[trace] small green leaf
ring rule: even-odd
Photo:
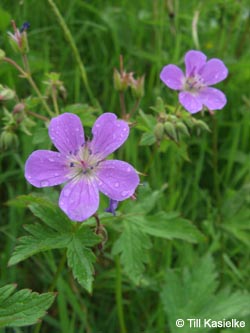
[[[121,235],[114,245],[112,252],[114,255],[121,254],[121,262],[124,268],[124,270],[131,279],[135,284],[139,284],[139,283],[143,276],[144,269],[144,265],[148,260],[147,251],[151,246],[151,242],[149,238],[146,234],[142,232],[131,222],[124,222],[124,229]]]
[[[204,241],[204,237],[200,231],[189,221],[173,213],[160,212],[154,215],[146,217],[141,217],[131,218],[138,226],[140,228],[146,233],[152,236],[168,239],[179,239],[195,243],[200,241]]]
[[[50,307],[54,300],[55,296],[53,293],[49,293],[39,294],[28,289],[24,289],[12,294],[16,286],[10,285],[6,285],[0,289],[0,327],[11,326],[13,327],[18,326],[25,326],[35,324],[39,319],[45,315],[47,309]]]
[[[94,272],[93,263],[95,262],[96,258],[92,250],[87,247],[92,246],[100,242],[100,238],[94,234],[92,230],[86,227],[82,227],[74,236],[71,241],[68,245],[67,250],[67,258],[69,267],[71,267],[74,276],[78,281],[88,292],[92,291],[93,274]]]

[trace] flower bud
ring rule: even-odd
[[[168,121],[164,123],[164,131],[168,137],[169,137],[175,141],[178,141],[178,139],[175,127],[171,122]]]
[[[1,133],[0,138],[0,148],[4,150],[6,149],[14,146],[15,148],[18,144],[18,138],[16,134],[10,131],[6,130],[5,130]]]
[[[190,134],[187,127],[184,123],[179,121],[179,122],[176,123],[176,129],[178,132],[179,133],[183,134],[187,136],[190,136]]]
[[[5,53],[1,48],[0,51],[0,61],[5,57]]]
[[[157,141],[161,141],[164,135],[164,127],[163,123],[157,123],[154,129],[154,133],[155,137],[157,140]]]
[[[13,99],[15,96],[15,92],[7,87],[5,87],[0,84],[0,101],[4,101]]]
[[[145,78],[143,75],[136,80],[132,80],[131,83],[131,87],[132,93],[136,99],[141,99],[144,95],[144,88]]]
[[[13,20],[12,22],[14,30],[14,34],[10,32],[8,32],[9,40],[11,46],[16,53],[26,54],[29,50],[28,43],[27,35],[26,31],[30,26],[28,22],[25,22],[22,26],[20,30],[16,28],[15,22]]]
[[[211,131],[209,127],[204,121],[200,120],[196,120],[195,125],[197,127],[202,130],[205,130],[209,132]]]

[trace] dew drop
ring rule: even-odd
[[[99,128],[100,126],[100,124],[96,124],[95,127]]]
[[[118,188],[120,184],[117,182],[116,182],[114,186],[117,188]]]
[[[117,124],[116,122],[116,126],[119,127],[122,125],[118,122]]]
[[[130,193],[127,191],[122,191],[121,195],[124,197],[128,195]]]
[[[78,127],[74,129],[76,130],[74,131],[79,132],[79,128]]]
[[[43,187],[49,186],[49,182],[46,180],[40,182],[40,186]]]
[[[59,176],[59,173],[55,172],[57,173],[54,173],[54,176],[57,177]]]
[[[131,168],[129,167],[125,170],[128,172],[132,171],[131,170]]]
[[[51,162],[52,162],[56,161],[52,158],[49,158],[50,163]]]
[[[99,181],[98,185],[100,186],[104,183],[102,181]]]
[[[126,132],[127,130],[126,126],[125,128],[124,126],[123,131]]]

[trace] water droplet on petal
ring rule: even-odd
[[[100,124],[99,124],[94,125],[98,128],[99,126],[100,128]]]
[[[52,158],[49,158],[50,163],[51,162],[52,162],[56,161]]]
[[[43,187],[49,186],[49,182],[46,180],[44,180],[40,182],[40,186]]]
[[[99,181],[98,185],[100,186],[104,183],[102,181]]]
[[[127,167],[126,171],[129,172],[131,171],[131,168],[129,167]]]
[[[130,193],[127,191],[122,191],[121,195],[124,197],[128,195]]]
[[[57,177],[59,176],[59,173],[55,172],[57,173],[54,173],[54,176]]]
[[[119,183],[117,181],[114,186],[117,188],[119,187]]]

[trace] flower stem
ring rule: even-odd
[[[59,115],[60,113],[57,100],[57,94],[56,87],[54,86],[52,86],[52,99],[54,108],[56,115]]]
[[[139,106],[141,99],[139,98],[137,98],[133,107],[129,114],[129,118],[131,118],[137,110]]]
[[[123,119],[126,119],[126,109],[125,102],[124,93],[122,90],[120,93],[119,91],[120,104],[121,110],[121,114]]]
[[[60,261],[53,279],[51,284],[48,290],[48,292],[53,292],[55,288],[57,281],[64,267],[65,263],[67,259],[67,255],[66,250],[65,250],[63,255]],[[42,321],[38,322],[40,323],[37,323],[34,329],[34,333],[39,333],[42,325]]]
[[[115,260],[116,264],[116,301],[118,316],[120,329],[120,333],[126,333],[127,331],[125,324],[124,315],[123,303],[122,296],[122,276],[121,271],[120,260],[118,256],[117,256]]]
[[[28,110],[25,110],[26,114],[28,114],[32,116],[37,118],[46,122],[49,121],[49,118],[46,117],[33,112]]]
[[[52,9],[64,33],[66,40],[68,41],[71,48],[77,64],[78,64],[83,83],[85,87],[89,97],[92,103],[95,104],[95,101],[94,96],[91,90],[89,85],[85,67],[82,61],[74,40],[72,35],[64,19],[56,5],[53,0],[48,0],[48,2]]]
[[[17,69],[22,76],[23,78],[27,79],[30,84],[36,93],[41,103],[44,107],[50,116],[52,116],[54,115],[52,111],[50,109],[48,105],[45,101],[41,93],[33,79],[31,75],[27,72],[14,61],[12,59],[5,57],[2,60],[10,64]]]

